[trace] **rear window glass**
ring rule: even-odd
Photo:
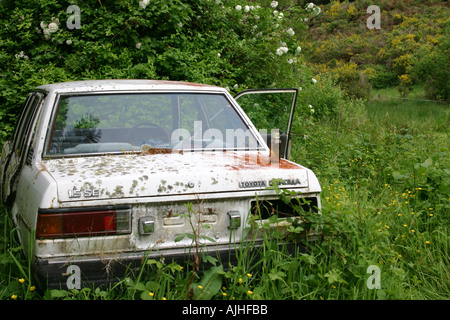
[[[143,94],[108,94],[68,96],[60,96],[52,131],[48,143],[48,155],[72,155],[100,153],[140,152],[149,148],[158,148],[172,150],[250,150],[258,148],[257,140],[232,105],[224,95],[218,94],[170,93],[147,93]]]

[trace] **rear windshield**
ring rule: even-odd
[[[174,150],[255,150],[259,148],[256,138],[225,96],[221,94],[191,93],[147,93],[143,94],[98,94],[61,96],[58,103],[56,115],[54,119],[53,128],[48,140],[47,155],[74,155],[100,153],[142,152],[155,149]]]

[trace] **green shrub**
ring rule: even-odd
[[[421,50],[416,54],[417,61],[411,71],[416,80],[424,83],[426,96],[431,99],[446,100],[450,100],[450,80],[448,71],[450,68],[450,41],[446,38],[436,49],[432,50],[428,47]]]
[[[199,82],[229,87],[232,91],[249,88],[277,86],[286,87],[298,87],[304,76],[301,54],[295,49],[299,46],[294,29],[301,28],[302,23],[299,19],[305,12],[303,7],[296,5],[270,6],[270,2],[260,6],[256,3],[249,3],[248,7],[237,1],[184,0],[118,1],[113,2],[97,1],[29,0],[19,2],[10,0],[0,2],[0,41],[2,45],[0,52],[0,105],[0,139],[4,140],[11,132],[17,116],[28,91],[38,85],[54,82],[85,79],[148,78]],[[66,11],[71,3],[80,9],[79,29],[74,11]]]
[[[381,65],[376,65],[378,66],[374,66],[375,70],[374,74],[370,76],[369,81],[371,85],[374,89],[381,89],[398,86],[399,81],[398,76],[394,73],[388,70],[385,66]]]
[[[303,109],[305,114],[311,114],[312,118],[320,119],[324,118],[332,119],[336,118],[345,100],[345,95],[339,86],[336,85],[336,82],[331,75],[322,74],[315,83],[306,85],[302,91],[298,100]]]

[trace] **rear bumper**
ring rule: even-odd
[[[95,287],[112,284],[122,280],[127,276],[132,277],[136,276],[141,266],[145,263],[146,259],[164,259],[165,263],[175,262],[183,266],[186,261],[193,261],[194,256],[194,252],[189,252],[187,247],[186,249],[167,250],[163,252],[150,252],[127,253],[118,255],[103,257],[94,256],[72,257],[65,257],[50,259],[36,259],[34,263],[34,270],[38,283],[42,288],[59,289],[67,290],[70,289],[78,289],[84,287]],[[261,244],[254,244],[243,249],[229,246],[230,245],[208,247],[208,251],[202,251],[201,255],[208,255],[217,258],[226,270],[229,264],[236,265],[237,257],[245,255],[248,263],[253,264],[257,262],[260,257],[261,250]],[[298,251],[305,252],[305,247],[298,244],[291,243],[283,245],[292,253]]]
[[[127,276],[133,277],[133,272],[143,265],[146,259],[164,259],[165,263],[176,262],[183,266],[186,261],[193,261],[194,256],[194,252],[188,252],[189,248],[184,249],[166,250],[163,252],[148,252],[126,253],[118,255],[102,256],[63,257],[50,259],[35,259],[33,271],[41,288],[60,289],[64,290],[90,286],[98,286],[111,284],[122,280]],[[238,248],[232,248],[228,245],[224,246],[215,246],[202,253],[218,258],[225,267],[229,264],[236,261]],[[257,250],[260,246],[253,246]]]

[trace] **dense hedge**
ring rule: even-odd
[[[273,1],[248,1],[244,3],[232,0],[132,0],[98,1],[26,0],[20,1],[4,0],[0,2],[0,105],[0,142],[10,134],[27,92],[35,86],[47,83],[85,79],[142,78],[179,80],[215,84],[235,89],[277,86],[299,86],[304,79],[311,78],[302,66],[301,50],[298,46],[294,31],[302,27],[301,18],[311,15],[311,9],[297,4],[284,4]]]

